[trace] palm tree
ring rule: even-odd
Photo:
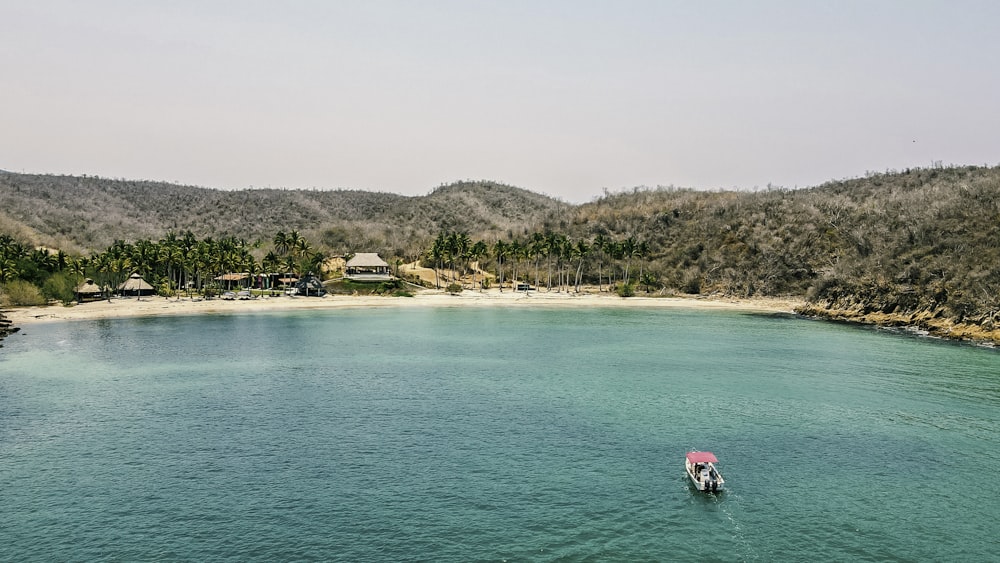
[[[560,291],[563,284],[569,292],[570,281],[569,280],[569,270],[573,256],[574,242],[569,238],[565,236],[561,236],[561,243],[559,251],[560,277]]]
[[[274,252],[279,256],[283,256],[288,253],[290,246],[288,236],[283,231],[279,231],[275,236],[273,240],[274,248]]]
[[[461,274],[457,271],[456,259],[460,260],[466,258],[471,242],[469,235],[461,232],[451,232],[446,236],[447,244],[446,248],[451,265],[452,275],[452,279],[458,278],[459,282],[461,281]]]
[[[109,289],[110,281],[108,273],[110,269],[110,259],[109,254],[106,252],[96,256],[91,259],[95,272],[95,277],[98,277],[100,287],[105,291],[108,291],[108,297],[110,302],[110,293]]]
[[[307,257],[312,247],[306,238],[302,237],[298,237],[293,248],[292,249],[292,253],[300,259]]]
[[[89,259],[85,257],[78,257],[80,258],[70,259],[69,262],[68,267],[70,271],[77,279],[78,284],[86,275],[86,270],[90,263]]]
[[[563,238],[562,235],[553,232],[549,232],[544,235],[544,251],[546,256],[547,268],[547,291],[551,291],[552,283],[552,257],[554,253],[558,259],[561,253],[562,242]]]
[[[275,252],[269,251],[264,257],[261,262],[261,266],[264,274],[269,274],[276,273],[276,272],[280,266],[280,259]],[[270,274],[268,277],[269,283],[271,279]],[[268,288],[270,290],[270,282]]]
[[[20,275],[20,271],[15,260],[8,258],[0,258],[0,283],[4,283],[8,281],[16,278]]]
[[[483,258],[485,258],[488,254],[488,248],[485,242],[480,240],[475,242],[469,250],[469,257],[476,261],[476,267],[473,271],[473,289],[475,289],[476,284],[477,274],[480,269],[480,264]]]
[[[181,250],[180,263],[183,275],[181,283],[188,288],[188,295],[190,298],[190,282],[191,274],[196,270],[197,246],[198,242],[191,231],[186,231],[181,239],[179,245]]]
[[[320,252],[316,252],[309,256],[309,261],[310,271],[317,272],[318,276],[322,279],[323,270],[323,266],[327,259],[327,257],[324,253]]]
[[[291,273],[294,275],[298,276],[299,267],[294,257],[290,256],[286,256],[283,265],[287,272]]]
[[[447,253],[447,236],[443,233],[439,233],[433,244],[430,252],[430,256],[434,267],[436,289],[440,289],[440,284],[438,272],[442,262]]]
[[[598,270],[599,292],[603,291],[603,271],[602,273],[603,265],[604,251],[607,245],[608,239],[604,234],[598,234],[594,239],[592,249],[598,253]]]
[[[644,274],[640,274],[640,284],[645,285],[646,289],[646,294],[650,292],[653,285],[659,285],[659,280],[658,276],[651,272],[646,271]]]
[[[640,269],[639,276],[640,284],[643,277],[643,267],[647,258],[650,256],[650,250],[647,241],[642,241],[637,244],[635,256],[640,260]],[[647,293],[648,291],[649,284],[647,284]]]
[[[629,273],[631,261],[636,254],[638,250],[637,242],[633,236],[629,236],[622,243],[622,253],[626,261],[626,265],[623,278],[623,283],[628,286],[629,280]]]
[[[498,287],[502,293],[503,281],[503,265],[504,259],[508,254],[510,247],[501,239],[497,239],[493,246],[493,254],[496,260],[497,266],[497,271]]]
[[[579,294],[582,274],[582,267],[585,259],[592,249],[585,239],[579,239],[572,248],[572,256],[578,260],[577,269],[575,279],[575,291]]]
[[[56,265],[56,271],[62,271],[68,267],[69,256],[61,249],[56,252],[54,257]]]
[[[540,232],[536,232],[532,234],[528,247],[529,257],[534,260],[535,266],[535,287],[537,288],[539,284],[539,260],[542,254],[546,253],[546,238],[544,234]]]

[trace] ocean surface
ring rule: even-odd
[[[1000,552],[1000,355],[996,351],[902,334],[775,315],[667,309],[507,309],[483,307],[316,311],[34,324],[4,341],[0,353],[0,561],[997,561]],[[687,450],[708,450],[717,454],[729,490],[717,495],[696,492],[682,471]]]

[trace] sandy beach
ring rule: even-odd
[[[802,302],[796,300],[764,299],[741,300],[728,298],[633,297],[623,298],[610,294],[535,291],[524,293],[492,289],[483,291],[465,291],[455,296],[435,290],[422,291],[411,297],[353,296],[329,295],[322,297],[263,297],[245,301],[216,299],[206,300],[182,298],[146,297],[140,298],[118,298],[69,306],[57,305],[34,307],[8,308],[4,313],[17,327],[44,322],[175,315],[217,314],[308,309],[338,309],[347,308],[500,306],[523,307],[539,306],[554,307],[614,307],[723,309],[768,312],[790,312]]]

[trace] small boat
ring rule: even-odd
[[[705,452],[693,451],[686,454],[685,468],[687,473],[695,487],[700,491],[710,491],[715,492],[723,490],[725,481],[722,476],[718,471],[714,464],[718,463],[716,456],[710,452]]]

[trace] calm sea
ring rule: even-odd
[[[0,560],[7,561],[671,561],[997,561],[1000,545],[1000,355],[994,351],[899,334],[778,316],[679,310],[598,309],[403,308],[120,320],[30,325],[0,348]],[[693,449],[715,451],[730,490],[717,495],[694,492],[683,473],[683,453]]]

